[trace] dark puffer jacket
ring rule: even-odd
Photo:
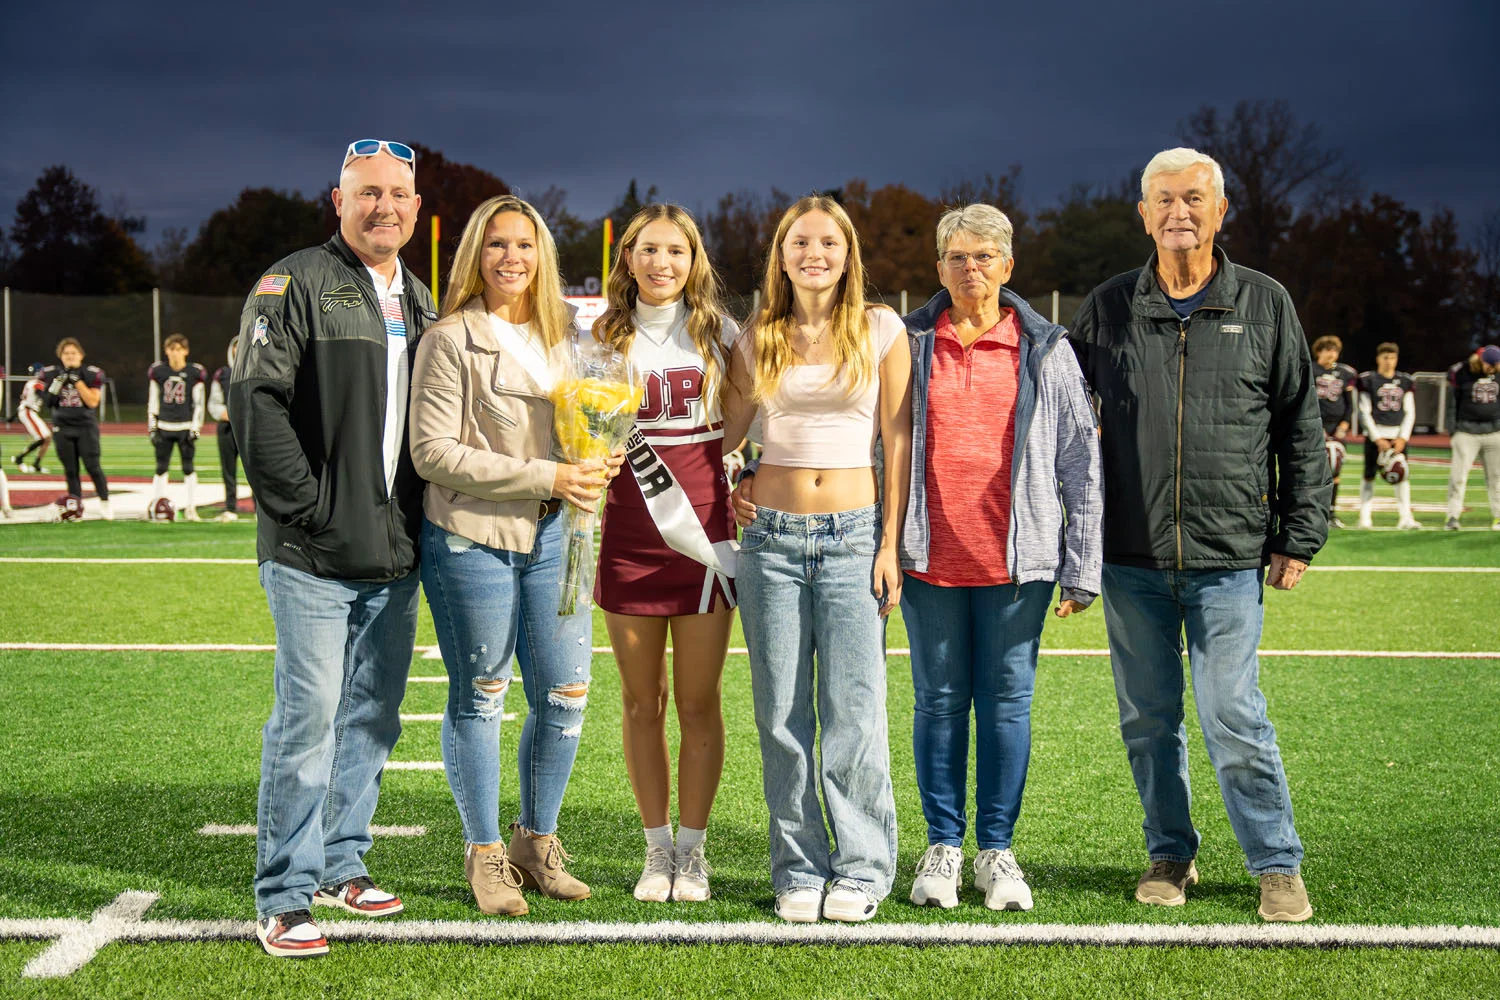
[[[1180,320],[1157,281],[1155,254],[1144,268],[1114,277],[1094,289],[1081,305],[1070,334],[1085,375],[1099,401],[1105,485],[1104,560],[1110,563],[1156,569],[1240,569],[1261,566],[1274,552],[1308,562],[1326,542],[1330,480],[1309,350],[1287,291],[1266,275],[1234,265],[1215,247],[1218,269],[1202,303],[1187,320]]]

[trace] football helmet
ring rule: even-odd
[[[74,495],[66,495],[57,499],[54,503],[52,520],[58,522],[81,521],[83,517],[84,507],[82,498]]]
[[[1346,455],[1346,447],[1342,442],[1329,436],[1325,441],[1326,454],[1330,465],[1332,477],[1336,479],[1340,476],[1341,471]]]
[[[1378,454],[1377,465],[1382,479],[1391,484],[1398,484],[1406,480],[1408,472],[1407,460],[1405,454],[1391,449],[1387,449]]]
[[[150,509],[150,521],[172,522],[175,520],[176,512],[175,506],[168,497],[159,497]]]

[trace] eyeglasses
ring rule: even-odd
[[[410,147],[400,142],[371,139],[363,139],[349,143],[342,166],[346,166],[351,159],[376,155],[383,150],[395,158],[410,165],[414,174],[415,152]]]
[[[1003,259],[1001,255],[984,252],[973,254],[958,252],[952,252],[942,256],[942,260],[946,266],[955,270],[965,268],[971,259],[983,269],[987,270]]]

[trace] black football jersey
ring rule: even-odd
[[[1352,423],[1350,400],[1350,391],[1360,376],[1350,365],[1336,362],[1332,368],[1325,369],[1315,364],[1315,385],[1319,401],[1320,414],[1326,430],[1335,427],[1340,422],[1348,421]]]
[[[55,426],[80,426],[97,422],[97,411],[84,403],[77,389],[77,381],[98,390],[103,386],[105,379],[102,369],[93,365],[86,365],[74,370],[78,375],[78,380],[61,386],[55,394],[51,388],[66,371],[61,365],[53,365],[45,369],[39,377],[45,387],[46,399],[51,408],[52,422]]]
[[[1500,420],[1500,376],[1472,372],[1466,360],[1449,369],[1449,380],[1456,404],[1457,419],[1465,422],[1486,423]]]
[[[194,388],[207,382],[206,370],[199,364],[191,363],[181,370],[173,370],[166,362],[158,362],[149,369],[148,378],[157,388],[159,404],[157,418],[158,424],[183,424],[192,423],[194,418]]]
[[[1404,402],[1406,395],[1414,390],[1414,379],[1409,374],[1398,371],[1388,378],[1375,371],[1367,371],[1358,377],[1358,390],[1370,397],[1372,419],[1377,426],[1399,427],[1404,421]]]

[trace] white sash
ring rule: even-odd
[[[669,547],[701,564],[724,578],[736,576],[738,545],[733,539],[710,543],[686,492],[637,427],[626,441],[626,458],[644,498],[648,512]]]
[[[556,375],[548,359],[541,353],[540,346],[513,324],[499,321],[490,316],[490,326],[497,343],[523,367],[536,385],[545,393],[550,393],[554,387]]]

